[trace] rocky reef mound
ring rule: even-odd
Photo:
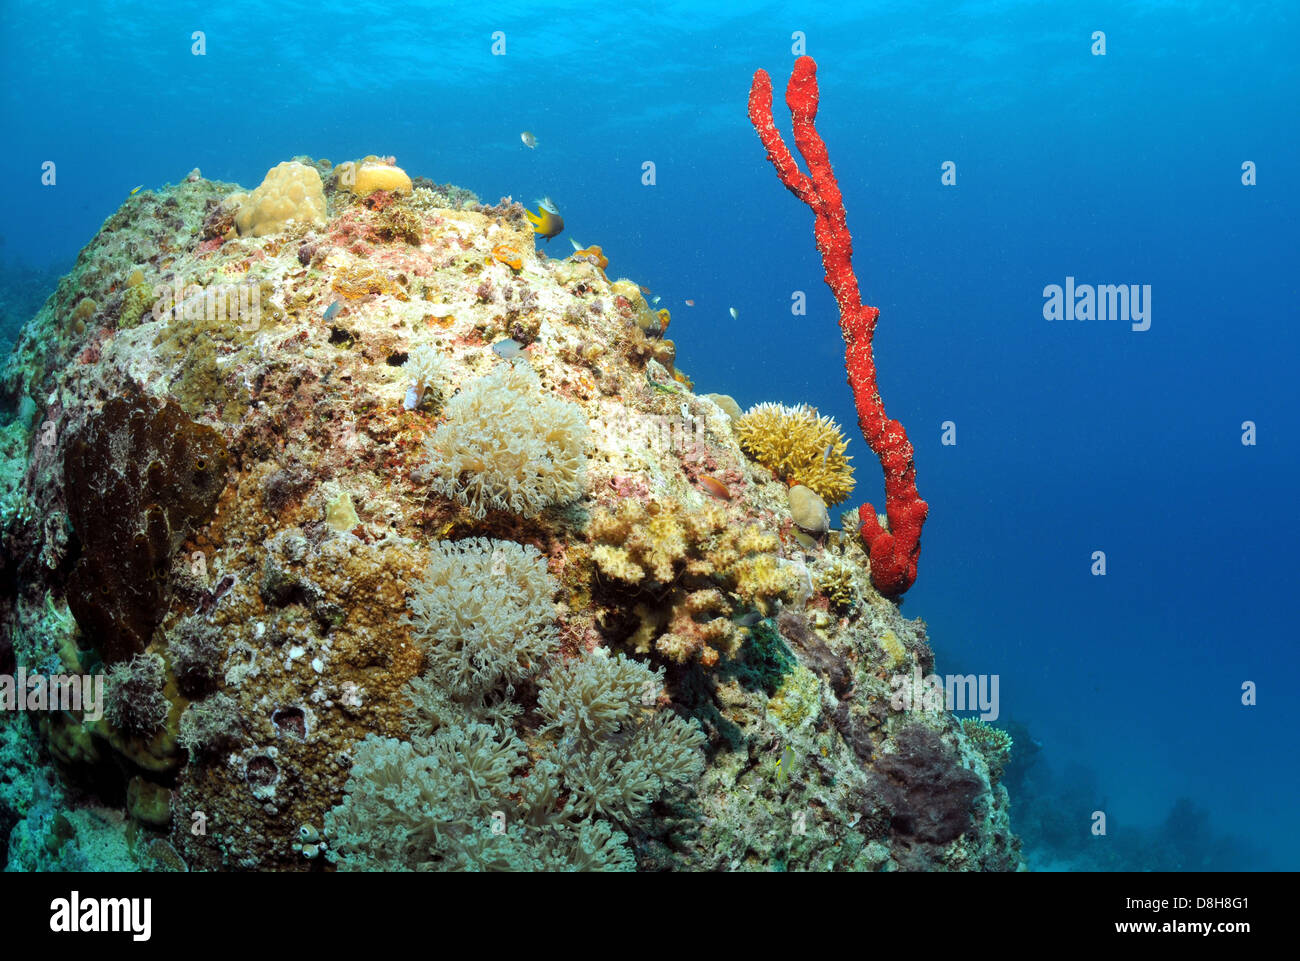
[[[108,220],[19,339],[0,376],[0,673],[103,678],[102,710],[37,706],[0,715],[0,837],[11,869],[339,869],[1016,869],[1021,864],[1000,776],[1006,740],[946,712],[896,710],[894,680],[934,671],[924,625],[873,589],[858,532],[832,529],[821,496],[843,496],[849,474],[837,426],[803,408],[764,408],[745,420],[731,398],[700,394],[678,364],[667,311],[652,308],[634,281],[614,279],[599,247],[554,260],[537,250],[523,207],[506,199],[491,207],[372,158],[340,165],[298,157],[251,191],[201,178],[133,196]],[[816,430],[816,444],[768,431]]]

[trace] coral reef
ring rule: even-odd
[[[1012,757],[1013,739],[1009,732],[995,727],[978,718],[964,718],[961,723],[963,732],[972,741],[983,756],[988,767],[990,781],[996,784],[1001,780],[1006,767]]]
[[[772,82],[764,70],[754,73],[749,100],[749,117],[781,182],[816,214],[815,239],[823,261],[826,280],[839,305],[841,330],[846,344],[846,368],[863,436],[880,460],[885,476],[887,529],[869,503],[859,509],[862,537],[869,546],[872,581],[881,593],[892,598],[905,593],[915,581],[920,548],[920,536],[929,506],[920,498],[915,485],[914,450],[900,422],[887,418],[877,387],[872,341],[879,310],[863,304],[852,264],[852,242],[841,195],[831,167],[826,147],[815,127],[819,96],[814,60],[803,55],[796,60],[786,92],[794,141],[810,172],[803,174],[772,122]]]
[[[701,730],[671,712],[654,710],[663,676],[622,655],[610,658],[600,651],[556,667],[541,683],[537,707],[546,724],[538,730],[535,749],[528,751],[508,719],[500,715],[494,725],[450,716],[438,719],[435,731],[417,729],[409,741],[370,736],[358,746],[343,801],[323,819],[330,859],[351,870],[629,870],[635,865],[624,828],[651,823],[653,802],[695,782],[704,767]]]
[[[733,655],[744,638],[729,616],[745,604],[765,612],[777,600],[794,592],[796,574],[778,560],[778,538],[753,525],[741,528],[729,526],[723,509],[710,505],[691,511],[677,501],[662,502],[623,501],[615,512],[601,508],[592,517],[587,534],[594,545],[590,554],[600,575],[639,588],[635,611],[642,622],[630,639],[633,647],[643,654],[653,649],[678,664],[697,658],[706,666],[714,666],[722,654]]]
[[[432,344],[422,344],[412,350],[403,366],[410,378],[411,384],[404,402],[408,409],[417,409],[425,400],[426,396],[436,396],[441,394],[444,385],[451,379],[451,365],[444,355]]]
[[[339,164],[296,157],[295,177],[324,184],[320,216],[268,217],[265,230],[238,228],[253,195],[199,176],[127,198],[19,337],[0,374],[0,668],[109,675],[107,711],[0,712],[0,836],[10,868],[330,871],[344,869],[767,870],[1014,870],[1021,865],[995,738],[947,713],[902,709],[891,701],[897,679],[935,670],[924,623],[902,617],[857,531],[831,529],[820,467],[847,483],[842,435],[780,454],[780,437],[758,441],[729,397],[696,394],[656,311],[634,281],[607,278],[603,253],[547,259],[518,203],[481,206],[468,192],[422,179],[354,192],[346,164],[396,177],[391,157]]]
[[[126,661],[113,665],[107,676],[105,714],[108,721],[126,734],[151,735],[161,727],[170,713],[170,705],[164,691],[165,666],[161,657],[153,653],[141,653]]]

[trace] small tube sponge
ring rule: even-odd
[[[525,364],[504,363],[451,399],[446,406],[447,420],[428,439],[426,449],[429,459],[426,471],[431,488],[468,506],[476,519],[482,519],[489,509],[502,509],[523,517],[533,517],[547,507],[578,499],[585,487],[586,456],[583,449],[589,431],[582,408],[542,390],[537,374]]]
[[[519,682],[533,675],[556,644],[555,613],[552,600],[558,586],[547,570],[546,559],[534,546],[483,538],[472,538],[458,542],[438,542],[434,547],[422,579],[414,585],[414,593],[409,602],[410,615],[405,620],[425,647],[430,671],[453,697],[474,701],[502,684]]]
[[[235,223],[240,235],[260,237],[282,231],[290,220],[320,226],[326,221],[326,204],[320,176],[314,168],[297,162],[282,162],[268,172],[263,182],[250,195],[236,194],[227,199],[239,202],[239,209],[235,216]]]
[[[762,403],[753,407],[733,423],[734,433],[743,449],[782,480],[803,485],[815,492],[829,504],[835,504],[847,497],[853,486],[853,471],[845,452],[848,442],[838,424],[830,417],[818,415],[816,410],[806,405],[788,407],[773,403]]]

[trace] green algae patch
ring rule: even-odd
[[[821,682],[817,675],[798,664],[785,679],[778,691],[767,703],[767,715],[787,729],[795,729],[816,718],[820,714],[821,698]]]
[[[761,690],[769,697],[776,695],[787,675],[794,671],[798,663],[782,636],[771,621],[764,619],[753,626],[741,649],[739,658],[729,664],[725,670],[739,681],[746,690],[753,691]]]

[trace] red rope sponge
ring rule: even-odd
[[[803,173],[774,125],[772,114],[772,83],[767,73],[760,69],[754,74],[748,104],[749,116],[782,183],[815,213],[815,242],[822,257],[826,281],[837,301],[846,349],[846,370],[863,436],[879,458],[884,474],[888,529],[883,528],[871,503],[859,508],[860,532],[869,550],[872,582],[881,594],[895,598],[908,590],[915,581],[920,550],[920,534],[929,509],[916,490],[913,448],[900,422],[887,418],[877,387],[872,342],[879,310],[863,304],[851,262],[852,243],[842,199],[823,140],[814,128],[819,100],[815,61],[807,55],[797,58],[785,95],[791,113],[794,142],[809,170]]]

